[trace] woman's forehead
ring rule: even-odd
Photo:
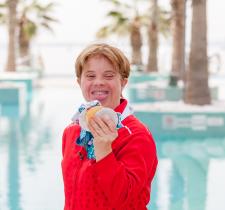
[[[106,56],[102,54],[96,54],[88,56],[84,63],[86,63],[90,61],[90,60],[94,61],[92,60],[98,60],[102,59],[106,60],[110,63],[112,64],[112,63],[111,59]]]
[[[116,64],[116,62],[112,62],[109,58],[104,55],[100,54],[95,54],[97,55],[92,55],[88,57],[84,63],[83,67],[83,71],[87,72],[96,71],[98,70],[95,70],[99,68],[96,68],[102,64],[98,63],[99,61],[99,60],[103,59],[108,64],[110,65],[106,65],[107,67],[108,68],[103,68],[104,72],[110,72],[108,71],[118,73],[120,74],[118,67]],[[98,62],[95,62],[96,61]]]
[[[95,57],[91,57],[86,60],[83,66],[84,70],[86,68],[92,68],[93,66],[96,67],[107,66],[105,67],[110,68],[110,70],[112,70],[116,69],[115,65],[113,65],[113,64],[109,59],[104,56],[93,56]]]

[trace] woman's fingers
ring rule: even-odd
[[[94,137],[96,136],[100,136],[100,133],[97,132],[95,127],[94,127],[92,122],[89,122],[88,127],[90,131]]]
[[[90,120],[90,123],[94,129],[95,128],[98,132],[99,129],[101,129],[103,133],[108,134],[110,132],[115,132],[116,128],[116,126],[114,122],[114,121],[111,120],[108,116],[104,116],[100,117],[98,116],[96,116]]]
[[[109,129],[107,123],[103,120],[105,119],[103,119],[98,116],[97,115],[94,119],[94,121],[96,124],[96,128],[100,128],[103,132],[104,134],[108,134],[109,133]]]
[[[115,123],[107,116],[103,116],[99,117],[100,116],[96,116],[90,120],[88,124],[88,126],[91,132],[95,138],[98,137],[96,138],[100,137],[103,141],[110,141],[114,140],[117,136],[118,135]]]
[[[88,126],[92,134],[95,136],[97,135],[98,136],[102,136],[103,132],[99,124],[93,119],[92,118],[89,122]]]
[[[103,117],[105,124],[107,124],[107,126],[111,132],[115,132],[116,128],[116,125],[114,121],[106,115],[104,116]]]

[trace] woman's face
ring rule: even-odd
[[[81,76],[78,80],[80,86],[84,97],[86,101],[98,100],[103,106],[112,108],[113,109],[117,107],[120,103],[120,97],[123,89],[127,82],[127,79],[122,79],[119,73],[113,66],[107,58],[103,56],[96,55],[88,59],[83,68]]]

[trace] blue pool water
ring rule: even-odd
[[[47,83],[44,88],[36,89],[33,94],[33,99],[31,103],[27,105],[25,112],[17,107],[8,107],[10,110],[9,114],[0,115],[0,210],[62,210],[64,201],[63,194],[63,187],[60,162],[61,160],[61,137],[64,127],[68,124],[75,109],[83,100],[80,92],[77,87],[72,88],[71,85],[64,85],[58,86]],[[151,202],[149,206],[150,210],[225,210],[225,138],[221,139],[181,139],[161,141],[156,141],[157,145],[159,160],[159,165],[156,177],[153,184]]]

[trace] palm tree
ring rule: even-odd
[[[202,105],[211,103],[211,99],[210,94],[208,83],[208,70],[207,47],[207,27],[206,0],[193,0],[192,3],[193,10],[192,17],[192,29],[191,46],[189,58],[189,68],[187,76],[185,95],[185,102],[191,104]]]
[[[133,0],[131,4],[122,3],[118,0],[106,0],[113,4],[113,9],[107,13],[107,17],[111,18],[111,22],[107,25],[101,28],[97,33],[97,37],[101,38],[106,37],[112,34],[123,35],[130,35],[130,42],[132,51],[131,54],[131,63],[138,66],[142,65],[142,51],[141,51],[143,40],[142,42],[143,37],[141,31],[149,27],[150,21],[154,14],[151,16],[152,11],[149,11],[149,8],[145,11],[141,13],[139,10],[138,3],[142,0]],[[158,27],[160,32],[165,36],[168,34],[169,28],[170,18],[168,18],[168,12],[158,7],[159,15],[159,25]],[[153,38],[152,41],[149,45],[150,53],[154,49],[155,41]],[[155,56],[155,60],[157,60],[157,56]],[[156,53],[151,54],[151,56]],[[152,48],[153,45],[153,49]]]
[[[137,66],[141,66],[142,64],[142,54],[141,50],[142,46],[142,42],[141,27],[141,23],[140,18],[137,14],[136,16],[131,23],[130,30],[130,40],[131,46],[133,50],[132,51],[131,63],[137,65]]]
[[[16,71],[16,52],[15,41],[18,37],[19,49],[19,54],[23,61],[24,60],[23,64],[28,65],[30,64],[30,44],[34,37],[37,36],[39,28],[44,28],[52,32],[51,24],[58,21],[54,18],[49,14],[51,13],[56,4],[54,3],[49,3],[45,5],[40,4],[37,0],[33,0],[28,2],[24,0],[8,0],[4,3],[0,3],[0,23],[4,24],[8,23],[9,31],[8,59],[7,61],[6,70],[11,71]],[[8,8],[8,13],[13,15],[7,15],[4,11],[5,8]],[[16,36],[16,31],[18,32],[18,36]],[[16,8],[18,4],[18,12]]]
[[[132,50],[131,57],[131,63],[137,65],[142,65],[142,52],[141,54],[142,41],[141,28],[142,26],[143,16],[139,15],[138,7],[137,4],[138,0],[133,0],[131,4],[122,3],[118,0],[105,0],[109,2],[113,5],[113,9],[111,10],[107,13],[107,17],[111,19],[111,22],[107,25],[100,28],[96,34],[98,38],[104,38],[112,34],[117,34],[121,36],[128,35],[130,36],[130,42]]]
[[[148,53],[147,68],[147,72],[157,72],[158,70],[158,50],[159,42],[158,44],[159,37],[159,33],[163,35],[166,39],[168,37],[171,21],[171,16],[170,12],[163,8],[158,6],[158,0],[150,0],[150,11],[148,11],[147,20],[147,24],[146,24],[148,31],[148,47],[149,51]]]
[[[172,20],[171,24],[172,34],[172,41],[173,45],[172,50],[172,67],[170,77],[170,84],[171,86],[175,86],[177,85],[177,81],[183,77],[183,76],[185,65],[184,58],[185,60],[185,8],[186,0],[171,0],[172,14]]]
[[[159,23],[158,18],[159,13],[158,10],[158,0],[152,0],[150,1],[151,5],[150,19],[149,21],[150,23],[148,29],[148,40],[149,50],[147,68],[147,72],[151,72],[158,71],[158,55],[157,57],[158,51],[158,27]]]
[[[37,35],[39,28],[44,28],[52,32],[51,24],[58,21],[50,15],[50,14],[55,6],[55,4],[53,3],[49,3],[45,5],[40,4],[37,0],[33,0],[33,1],[26,3],[25,1],[21,2],[21,9],[18,20],[19,36],[19,50],[20,58],[24,60],[23,64],[30,65],[30,48],[31,42]]]
[[[5,11],[6,5],[6,3],[0,3],[0,24],[6,24],[6,16],[7,16]]]
[[[7,0],[6,3],[7,8],[8,12],[8,21],[7,19],[8,25],[8,35],[9,39],[8,44],[8,54],[6,67],[6,71],[16,71],[16,41],[15,43],[16,35],[17,17],[17,10],[18,0]]]

